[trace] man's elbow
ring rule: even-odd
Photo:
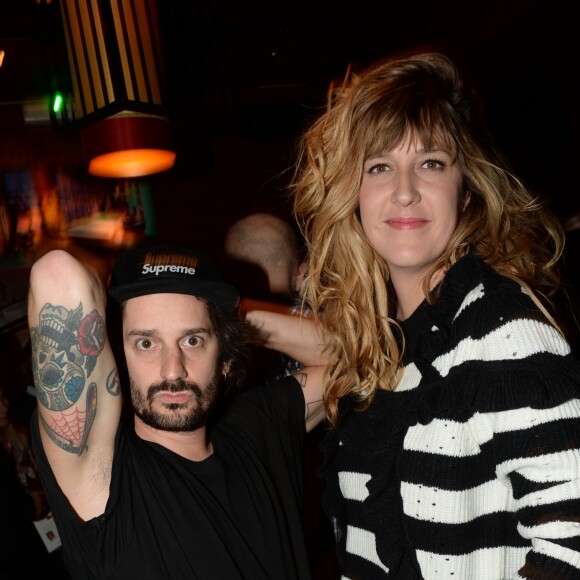
[[[38,286],[42,286],[56,280],[57,281],[80,267],[76,259],[67,252],[63,250],[58,249],[47,252],[34,262],[31,269],[30,278],[31,288],[33,289]]]
[[[104,286],[98,275],[90,266],[86,266],[69,253],[63,250],[51,250],[36,261],[31,268],[28,304],[29,315],[34,315],[47,302],[64,306],[70,308],[75,307],[82,301],[88,308],[89,304],[104,311],[106,296]]]

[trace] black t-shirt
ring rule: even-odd
[[[59,489],[40,444],[38,427],[34,425],[33,440],[41,474],[62,540],[67,563],[75,580],[105,579],[110,580],[179,580],[183,579],[234,580],[283,580],[311,578],[303,536],[301,504],[303,477],[304,398],[296,380],[290,377],[276,383],[251,389],[239,396],[210,434],[215,454],[200,462],[190,461],[159,445],[142,440],[121,425],[117,435],[109,498],[104,514],[85,522],[78,518]]]

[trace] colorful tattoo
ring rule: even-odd
[[[96,412],[96,402],[97,390],[95,383],[90,383],[86,390],[86,411],[79,411],[77,404],[87,384],[87,380],[96,365],[97,359],[104,347],[106,339],[105,322],[95,309],[84,317],[82,303],[75,309],[69,310],[61,306],[56,306],[46,303],[41,310],[39,317],[39,326],[30,328],[32,347],[32,369],[39,403],[46,408],[56,412],[50,425],[43,418],[43,424],[52,440],[62,448],[78,454],[82,453]]]
[[[40,414],[42,424],[47,434],[54,443],[66,451],[80,455],[87,449],[87,440],[96,414],[97,402],[97,387],[95,383],[91,383],[87,389],[86,411],[81,412],[77,405],[68,412],[54,413],[51,416],[51,424]]]

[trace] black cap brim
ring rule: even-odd
[[[191,280],[171,278],[156,278],[108,287],[108,291],[112,298],[120,303],[138,296],[161,293],[173,293],[190,295],[207,300],[218,305],[227,311],[233,311],[239,303],[239,295],[236,289],[227,283],[202,280]]]

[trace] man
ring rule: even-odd
[[[38,421],[32,421],[34,443],[40,470],[61,535],[67,564],[74,579],[173,580],[196,578],[215,580],[309,578],[309,567],[302,532],[300,501],[302,478],[301,452],[304,430],[314,427],[322,416],[320,396],[309,387],[321,382],[322,367],[307,369],[267,387],[250,388],[236,398],[222,417],[213,417],[224,389],[241,384],[246,363],[247,326],[233,315],[239,298],[234,288],[222,281],[217,268],[208,256],[178,248],[162,247],[127,250],[117,257],[108,293],[122,308],[122,334],[134,420],[134,432],[121,418],[121,386],[114,356],[105,331],[105,292],[97,276],[66,252],[58,250],[46,254],[32,266],[29,305],[29,320],[33,350],[33,368],[38,400]]]
[[[228,258],[239,262],[252,264],[260,269],[265,275],[267,287],[261,290],[267,295],[267,300],[278,297],[285,302],[292,299],[299,290],[304,274],[305,266],[301,260],[301,253],[298,239],[295,231],[289,223],[274,215],[266,213],[252,213],[236,221],[227,231],[224,246],[225,253]],[[256,299],[263,296],[256,296],[257,288],[249,288],[249,295]]]
[[[241,309],[247,312],[254,310],[265,310],[286,314],[309,316],[309,310],[303,306],[298,293],[305,273],[305,265],[302,261],[299,241],[295,231],[289,223],[274,215],[266,213],[252,213],[234,222],[227,231],[224,244],[228,267],[227,275],[242,292]],[[255,381],[294,373],[300,369],[300,364],[284,354],[267,349],[256,357],[254,368],[257,372]]]

